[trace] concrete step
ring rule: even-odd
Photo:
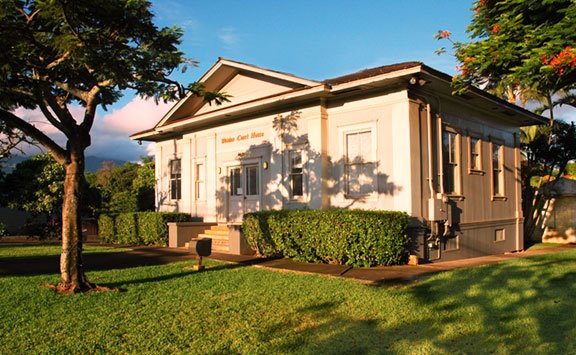
[[[229,231],[227,230],[216,230],[208,229],[210,230],[205,230],[204,233],[205,235],[216,236],[228,237],[229,233]]]
[[[229,248],[229,244],[227,239],[213,238],[211,238],[212,240],[212,251],[214,252],[225,253],[229,253],[230,249]],[[189,249],[190,242],[186,242],[185,245],[185,249]],[[209,238],[211,237],[209,236],[204,235],[199,235],[199,238],[205,238],[203,237]]]
[[[212,230],[225,231],[229,231],[229,229],[227,225],[214,225],[213,227],[212,225],[210,229]]]
[[[208,238],[212,239],[212,245],[219,245],[228,244],[228,236],[209,235],[207,234],[201,234],[197,237],[202,238]]]
[[[208,238],[212,239],[212,251],[222,253],[229,253],[230,250],[229,245],[229,228],[225,225],[215,225],[210,227],[210,229],[205,230],[204,233],[198,235],[198,238]],[[186,243],[184,247],[189,248],[189,243]]]

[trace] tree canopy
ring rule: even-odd
[[[576,2],[572,0],[479,0],[474,3],[474,14],[467,30],[471,40],[467,42],[453,41],[449,31],[441,30],[434,36],[438,39],[448,39],[453,45],[458,62],[458,73],[453,79],[454,88],[458,93],[470,85],[482,88],[512,102],[538,100],[544,106],[534,111],[538,113],[549,109],[550,125],[522,128],[522,146],[525,158],[522,167],[524,227],[526,237],[536,236],[541,229],[546,199],[538,190],[543,182],[563,177],[570,162],[576,158],[576,132],[574,124],[554,120],[554,107],[558,105],[569,105],[576,108],[576,50],[573,46],[576,42]],[[437,53],[442,53],[446,50],[442,48]]]
[[[65,170],[62,227],[61,281],[57,290],[67,293],[94,288],[83,272],[81,230],[79,211],[83,202],[85,150],[91,143],[90,133],[99,106],[105,108],[118,100],[125,89],[132,89],[139,95],[164,100],[175,100],[187,94],[201,96],[208,101],[218,103],[226,100],[226,94],[207,92],[202,84],[195,83],[185,86],[169,78],[173,71],[186,68],[196,63],[185,58],[178,48],[182,35],[180,28],[159,28],[154,25],[150,2],[145,0],[106,0],[90,1],[68,0],[0,0],[0,119],[6,127],[17,130],[42,145]],[[15,108],[39,109],[52,126],[64,134],[67,142],[60,146],[43,131],[14,113]],[[82,114],[74,116],[70,109],[73,104],[84,109]]]
[[[17,164],[14,170],[5,177],[0,185],[2,189],[1,197],[3,206],[19,209],[35,214],[44,214],[49,216],[62,205],[64,171],[61,165],[57,164],[53,158],[47,154],[34,156],[30,159],[21,162]]]
[[[509,88],[513,91],[519,89],[524,91],[533,90],[542,95],[549,96],[561,92],[565,93],[562,103],[576,106],[574,96],[565,94],[575,88],[576,78],[576,32],[576,3],[572,0],[480,0],[475,2],[474,15],[467,31],[470,36],[470,42],[454,42],[455,54],[459,62],[459,73],[453,78],[457,88],[461,89],[468,85],[478,86],[486,89]],[[449,38],[449,31],[439,31],[436,38]]]
[[[155,210],[155,163],[147,157],[143,157],[141,164],[128,162],[119,166],[115,166],[110,162],[105,162],[100,170],[92,174],[88,174],[87,178],[89,185],[93,188],[98,190],[101,204],[100,212],[115,213],[124,212],[151,211]]]

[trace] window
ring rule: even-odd
[[[245,167],[246,185],[246,196],[252,196],[259,195],[259,178],[258,165],[250,165]]]
[[[230,192],[231,196],[255,196],[259,195],[259,176],[258,165],[244,165],[240,167],[235,167],[230,169]]]
[[[303,157],[302,151],[297,150],[289,151],[289,163],[290,195],[293,199],[302,196],[303,196]]]
[[[346,162],[345,167],[346,193],[351,196],[361,196],[369,194],[374,191],[375,182],[375,165],[372,160],[373,154],[372,137],[372,133],[369,129],[368,131],[363,131],[345,134],[345,150]]]
[[[494,241],[496,242],[500,241],[504,241],[505,239],[505,230],[503,229],[497,229],[495,230]]]
[[[473,137],[469,137],[469,170],[472,172],[478,172],[482,171],[482,162],[481,158],[482,142],[479,138]]]
[[[492,143],[492,188],[493,196],[501,197],[504,196],[504,172],[503,149],[503,145],[495,143]]]
[[[205,192],[205,172],[204,163],[197,163],[195,166],[195,194],[196,200],[204,200],[206,199]]]
[[[448,194],[459,194],[460,176],[459,172],[460,166],[460,159],[458,141],[459,135],[449,131],[444,131],[443,134],[442,145],[443,167],[443,182],[444,192]]]
[[[243,192],[241,180],[241,170],[240,166],[235,168],[230,169],[230,194],[233,196],[242,196]]]
[[[181,199],[181,159],[170,160],[170,195],[172,200],[177,200]]]

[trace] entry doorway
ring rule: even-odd
[[[256,162],[248,162],[235,166],[228,167],[228,220],[231,222],[241,222],[242,218],[245,213],[259,211],[261,203],[261,177],[260,164],[257,160]]]

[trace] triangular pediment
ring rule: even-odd
[[[156,127],[166,125],[176,121],[195,118],[194,116],[250,102],[256,102],[261,99],[317,85],[318,82],[297,77],[292,75],[260,68],[255,66],[224,59],[220,59],[200,80],[209,91],[218,91],[229,95],[229,101],[219,105],[206,103],[202,98],[189,96],[179,101],[163,118]]]

